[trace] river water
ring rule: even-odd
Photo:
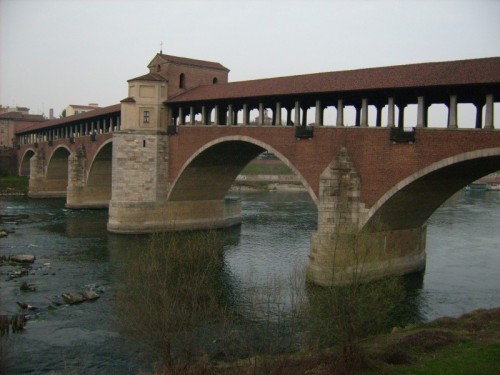
[[[20,312],[16,302],[27,303],[39,309],[32,311],[24,333],[1,337],[4,372],[15,374],[45,374],[54,371],[105,374],[133,374],[150,369],[149,364],[135,356],[138,349],[134,342],[119,333],[113,308],[113,302],[117,284],[113,271],[122,252],[136,245],[140,257],[140,244],[147,240],[145,236],[112,235],[106,232],[107,211],[103,210],[69,210],[64,208],[64,201],[56,199],[35,200],[24,197],[0,197],[1,227],[15,230],[8,237],[0,239],[0,255],[33,254],[37,257],[27,276],[11,279],[9,275],[15,268],[8,266],[0,267],[0,314],[14,315]],[[500,306],[500,192],[465,193],[447,202],[429,219],[427,237],[427,267],[424,273],[416,277],[411,294],[416,316],[426,321],[442,316],[456,316],[474,309]],[[293,276],[301,273],[308,260],[310,236],[316,225],[316,209],[307,194],[299,192],[241,193],[243,225],[224,231],[224,265],[230,281],[226,286],[232,295],[247,296],[259,289],[264,290],[271,285],[286,285]],[[88,287],[99,292],[101,297],[96,301],[73,305],[64,304],[60,297],[63,292],[79,291]],[[23,280],[36,287],[36,291],[19,291]]]

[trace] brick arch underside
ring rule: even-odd
[[[449,198],[469,184],[484,176],[500,170],[500,148],[467,153],[456,157],[443,160],[432,165],[402,181],[387,193],[373,206],[368,215],[368,220],[363,229],[369,230],[382,230],[389,229],[394,230],[420,227],[425,224],[432,214]]]
[[[181,174],[174,184],[168,200],[171,201],[222,200],[237,177],[246,165],[266,149],[255,144],[242,141],[224,141],[207,148],[200,153],[182,170]]]
[[[111,193],[112,173],[112,142],[108,143],[104,144],[95,156],[93,160],[88,174],[87,181],[87,186],[109,187],[109,193]]]
[[[60,147],[55,150],[50,158],[49,162],[47,166],[47,172],[46,176],[47,180],[58,180],[62,182],[64,180],[67,184],[68,176],[68,159],[70,155],[70,151],[64,147]]]
[[[28,149],[24,154],[22,160],[20,164],[19,175],[22,176],[29,177],[30,175],[30,160],[35,154],[34,150],[30,149]]]

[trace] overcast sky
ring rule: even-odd
[[[389,65],[500,56],[500,0],[445,1],[441,0],[400,1],[392,0],[383,1],[269,0],[207,0],[203,1],[175,0],[169,1],[99,0],[0,0],[0,104],[7,106],[27,106],[34,113],[47,113],[53,107],[57,115],[69,104],[86,104],[95,102],[102,106],[116,104],[127,95],[127,80],[147,72],[146,66],[158,51],[163,41],[163,53],[219,62],[231,70],[229,77],[231,81]]]

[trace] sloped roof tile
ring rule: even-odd
[[[126,82],[136,81],[138,80],[149,81],[166,81],[166,78],[159,74],[153,73],[147,73],[147,74],[137,77],[130,79]]]
[[[236,82],[201,86],[181,94],[168,101],[172,103],[209,100],[216,100],[283,95],[328,93],[329,92],[343,92],[365,90],[390,89],[475,84],[500,83],[500,57],[478,59],[414,64],[320,73]]]
[[[157,54],[157,56],[161,57],[164,61],[174,63],[188,65],[208,68],[213,69],[229,71],[229,69],[225,67],[221,64],[217,62],[208,61],[204,60],[200,60],[182,57],[164,54]],[[148,65],[150,66],[152,62]]]

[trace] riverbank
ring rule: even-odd
[[[12,176],[7,177],[0,177],[0,196],[5,195],[27,195],[28,191],[29,179],[24,177]]]
[[[431,322],[403,328],[394,328],[391,333],[379,335],[365,339],[360,345],[356,358],[350,373],[364,375],[387,374],[448,374],[452,375],[463,374],[476,374],[491,375],[498,374],[500,369],[500,308],[474,310],[457,318],[443,317]],[[188,371],[179,373],[196,374],[200,373],[229,375],[262,373],[277,374],[312,374],[316,375],[331,374],[345,374],[340,347],[319,352],[311,350],[293,354],[270,357],[255,357],[230,364],[221,364],[217,366],[201,361]]]
[[[306,191],[306,189],[300,180],[289,167],[279,160],[275,159],[255,159],[244,168],[231,187],[231,191],[236,192],[269,191]]]
[[[295,175],[266,175],[262,174],[256,175],[246,175],[242,174],[237,177],[230,190],[232,192],[241,192],[264,191],[290,191],[288,192],[297,191],[306,191],[305,187]]]

